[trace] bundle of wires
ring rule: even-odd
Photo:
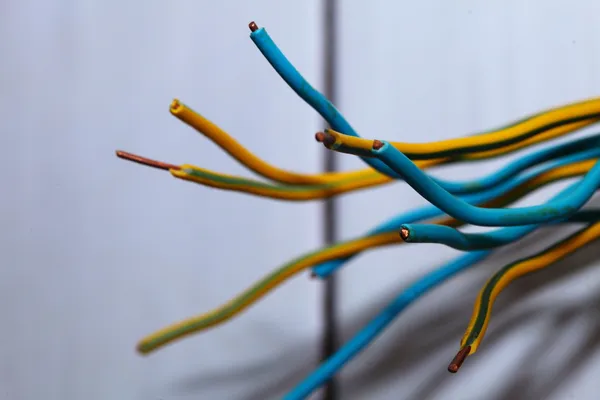
[[[493,275],[481,290],[457,354],[447,369],[456,373],[466,358],[478,349],[488,325],[494,300],[507,285],[519,277],[550,265],[600,237],[600,209],[582,209],[600,186],[600,133],[540,149],[520,157],[492,174],[472,181],[458,182],[436,179],[423,172],[426,168],[498,157],[572,133],[596,123],[600,118],[600,98],[586,100],[544,111],[500,128],[459,138],[429,143],[410,143],[363,139],[332,104],[306,81],[283,54],[265,30],[251,22],[251,39],[273,68],[295,93],[327,121],[331,129],[317,133],[316,137],[327,149],[360,157],[369,167],[358,171],[311,174],[288,171],[269,164],[251,152],[222,129],[178,100],[171,102],[170,110],[173,115],[208,138],[251,171],[267,179],[263,181],[219,173],[188,164],[176,165],[153,160],[118,150],[119,157],[170,172],[175,177],[207,186],[280,200],[303,201],[326,198],[397,181],[405,181],[431,205],[397,215],[377,226],[362,236],[302,255],[286,263],[222,306],[205,314],[185,320],[151,334],[139,342],[138,351],[146,354],[179,339],[219,324],[239,314],[294,275],[311,267],[313,275],[324,278],[333,274],[360,252],[384,246],[406,243],[438,243],[463,251],[459,257],[411,284],[352,338],[286,395],[285,399],[304,399],[338,372],[349,361],[364,349],[414,301],[433,288],[483,260],[496,248],[514,243],[542,226],[552,224],[580,224],[584,227],[573,235],[538,253],[505,266]],[[506,208],[512,203],[542,187],[560,180],[577,177],[581,178],[544,204],[518,208]],[[457,229],[468,224],[496,228],[483,233],[464,233]]]

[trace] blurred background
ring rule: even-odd
[[[267,30],[299,71],[317,88],[333,90],[336,105],[364,137],[412,141],[433,141],[491,129],[537,111],[600,94],[600,3],[596,1],[369,1],[338,1],[331,20],[326,15],[326,1],[255,2],[69,0],[0,2],[0,176],[2,180],[0,250],[0,399],[132,399],[277,399],[303,379],[320,361],[324,340],[346,341],[405,286],[456,256],[459,252],[437,245],[392,247],[360,255],[337,275],[335,285],[328,288],[303,273],[237,318],[143,358],[134,351],[137,340],[155,329],[220,305],[272,269],[324,243],[326,226],[321,202],[287,203],[207,188],[172,178],[169,174],[116,159],[113,151],[121,149],[177,164],[189,163],[226,173],[249,176],[247,171],[207,140],[169,114],[169,103],[176,97],[209,118],[270,163],[295,171],[320,172],[326,152],[312,137],[325,123],[282,82],[249,39],[248,22],[254,20]],[[600,371],[599,248],[593,245],[548,270],[520,280],[500,297],[483,346],[455,376],[445,370],[457,350],[480,286],[505,263],[544,247],[571,228],[545,229],[514,246],[498,250],[492,258],[423,298],[341,373],[327,399],[596,399]],[[337,240],[355,237],[395,214],[426,203],[404,183],[341,197],[335,201]],[[503,159],[435,170],[432,174],[452,180],[481,177],[510,161]],[[562,183],[523,199],[520,205],[544,202]],[[361,161],[351,156],[337,156],[338,169],[362,169]],[[327,45],[334,49],[335,72],[331,78],[325,73]],[[335,286],[335,302],[328,312],[323,305]],[[328,36],[326,24],[335,24],[335,37]],[[336,325],[325,326],[333,315]]]

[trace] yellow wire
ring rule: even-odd
[[[269,274],[250,288],[225,304],[205,314],[190,318],[160,330],[146,337],[139,342],[138,349],[141,353],[148,353],[173,341],[223,322],[235,316],[267,294],[277,286],[301,271],[324,262],[349,256],[368,249],[393,244],[402,244],[402,240],[397,232],[379,234],[342,243],[310,253],[295,259]],[[584,174],[594,165],[594,160],[570,164],[563,167],[559,167],[541,174],[518,186],[512,190],[487,203],[485,207],[499,207],[514,201],[533,189],[557,180]],[[448,217],[432,222],[442,225],[458,227],[463,223]]]
[[[467,329],[461,341],[461,347],[470,346],[469,355],[476,352],[485,334],[490,319],[492,307],[497,297],[508,284],[520,277],[546,267],[556,262],[596,239],[600,238],[600,221],[583,230],[557,245],[550,248],[536,256],[519,261],[504,268],[492,277],[481,290],[476,301],[471,319]],[[487,307],[486,312],[481,313],[484,303]],[[473,330],[478,326],[482,327],[477,333]],[[483,324],[476,322],[483,320]],[[489,297],[484,293],[489,293]],[[500,278],[497,274],[501,274]]]
[[[355,171],[338,172],[319,174],[305,174],[292,172],[278,168],[264,161],[252,153],[226,132],[210,121],[176,99],[171,104],[170,110],[173,115],[208,138],[249,169],[262,176],[277,182],[293,185],[314,185],[345,182],[352,180],[362,180],[357,188],[366,188],[388,183],[393,180],[371,169]],[[414,161],[422,169],[456,160],[476,160],[500,156],[571,132],[597,122],[599,118],[590,119],[556,127],[520,142],[498,149],[489,150],[468,154],[455,158],[440,158],[429,160],[425,164],[420,160]],[[527,131],[521,126],[536,126],[528,120],[492,133],[450,140],[467,143],[478,142],[478,137],[495,135],[496,140],[504,140],[511,132],[514,137]],[[548,111],[551,115],[560,116],[564,115],[565,110],[578,111],[578,107],[585,107],[576,116],[590,108],[585,105],[590,102],[597,105],[600,101],[592,100],[591,101],[570,105],[554,110]],[[424,152],[430,151],[430,147],[447,141],[421,144],[402,144],[399,148],[403,151],[406,146],[416,146]],[[357,189],[343,189],[338,193],[343,193]],[[365,145],[365,139],[359,139],[359,145]],[[210,184],[207,180],[199,183]],[[217,173],[203,169],[212,174]],[[194,166],[190,168],[199,168]]]
[[[371,174],[363,179],[349,179],[337,182],[310,186],[278,185],[242,177],[218,173],[213,171],[188,164],[183,164],[180,170],[170,170],[171,174],[178,178],[206,186],[225,190],[246,193],[268,198],[290,201],[306,201],[327,198],[338,195],[368,188],[391,181],[388,177],[380,174]],[[512,151],[519,146],[536,138],[531,138],[530,140],[501,149],[488,151],[480,154],[489,158],[497,156],[506,151]],[[346,144],[346,140],[352,137],[332,131],[327,133],[336,138],[336,143]],[[417,161],[417,165],[424,169],[436,165],[441,159]],[[466,157],[477,157],[478,153]],[[546,134],[552,134],[551,130]],[[565,126],[559,129],[566,129]]]
[[[366,170],[343,172],[332,172],[313,174],[306,174],[289,171],[276,167],[259,158],[243,146],[234,138],[218,126],[176,99],[171,102],[170,112],[180,120],[204,135],[241,163],[257,174],[273,181],[293,185],[312,185],[338,183],[342,181],[368,178],[373,181],[370,185],[383,183],[389,180],[373,170]],[[425,161],[419,160],[415,163],[421,168],[426,168],[449,161],[449,157]]]
[[[185,320],[160,330],[142,339],[138,344],[137,348],[140,353],[148,353],[171,342],[230,319],[258,300],[281,283],[305,269],[330,260],[349,256],[358,252],[395,243],[403,243],[396,231],[349,242],[318,251],[297,259],[270,274],[247,291],[223,305],[205,314]]]
[[[422,143],[388,142],[403,153],[416,154],[427,154],[454,151],[467,147],[488,145],[516,137],[562,120],[588,116],[591,118],[576,122],[570,124],[581,127],[589,125],[598,121],[598,117],[592,117],[600,113],[600,97],[580,102],[571,104],[541,113],[516,124],[502,129],[478,135],[451,139],[428,143]],[[343,144],[349,147],[369,152],[372,147],[372,140],[347,135],[328,129],[329,133],[339,133],[343,138]],[[573,130],[563,128],[564,129],[552,129],[553,134],[544,136],[544,141],[570,132]],[[540,134],[528,139],[536,139],[532,143],[540,143]],[[475,159],[474,154],[470,154],[470,159]]]
[[[487,159],[503,156],[522,149],[557,138],[586,127],[593,124],[597,123],[600,119],[588,119],[588,120],[572,123],[552,128],[538,135],[523,140],[523,141],[516,143],[497,149],[471,153],[456,157],[460,160],[473,161]]]
[[[355,179],[350,179],[346,181],[308,186],[309,185],[294,185],[272,184],[252,179],[236,176],[218,173],[191,165],[185,164],[180,166],[180,170],[170,169],[171,174],[177,178],[197,183],[202,185],[225,190],[245,193],[275,199],[291,201],[304,201],[327,198],[341,194],[371,187],[375,181],[382,182],[387,179],[384,175],[375,176],[373,180]]]

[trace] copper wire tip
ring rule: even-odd
[[[374,139],[372,147],[374,150],[378,150],[382,148],[384,145],[383,141],[375,140]]]
[[[180,167],[175,165],[162,162],[154,160],[123,151],[117,150],[116,153],[117,157],[134,162],[151,167],[166,170],[174,169],[175,170],[180,170]]]
[[[171,112],[176,112],[180,111],[181,108],[183,108],[183,106],[181,102],[177,99],[173,99],[169,107]]]
[[[328,148],[330,148],[334,144],[336,140],[334,136],[330,134],[324,133],[323,134],[323,138],[322,143]]]
[[[258,30],[259,28],[257,24],[253,21],[251,22],[250,22],[248,26],[252,33],[253,32],[254,32]]]
[[[472,346],[467,346],[463,348],[456,354],[456,355],[448,367],[448,371],[451,373],[457,373],[460,368],[469,354],[471,347]]]
[[[402,228],[400,231],[400,235],[403,240],[405,241],[409,238],[410,232],[407,228]]]
[[[322,132],[317,132],[315,135],[315,140],[318,142],[322,143],[325,139],[325,134]]]

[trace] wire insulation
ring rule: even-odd
[[[188,319],[160,330],[142,339],[138,346],[138,350],[142,353],[148,353],[171,342],[226,321],[240,313],[285,281],[305,269],[321,263],[335,259],[344,258],[364,250],[403,242],[397,232],[385,232],[379,234],[344,242],[294,259],[271,273],[238,296],[214,310],[202,315]],[[536,187],[536,182],[549,182],[577,173],[582,174],[590,167],[589,162],[579,162],[567,167],[559,168],[540,175],[523,185],[495,199],[495,204],[509,203],[514,201],[525,193],[532,187]],[[443,218],[436,222],[443,225],[454,226],[460,226],[460,222],[451,218]]]
[[[472,195],[465,196],[463,200],[471,204],[489,207],[505,206],[510,203],[500,201],[492,202],[495,198],[502,198],[503,193],[519,198],[527,193],[556,180],[570,178],[584,174],[594,165],[594,161],[585,160],[596,155],[596,149],[590,151],[572,155],[558,160],[539,169],[505,182],[490,190]],[[371,231],[367,235],[400,230],[403,224],[419,222],[445,215],[440,209],[434,206],[428,206],[401,214],[378,226]],[[332,260],[314,267],[312,272],[317,276],[325,278],[340,268],[354,256],[343,259]]]
[[[481,290],[477,299],[469,325],[461,341],[461,352],[468,348],[465,356],[474,354],[478,349],[487,329],[493,305],[498,295],[512,282],[522,276],[539,270],[549,266],[566,257],[586,245],[600,238],[600,223],[595,223],[550,247],[534,255],[507,265],[492,276]],[[448,369],[452,372],[456,372],[461,364],[452,363]]]

